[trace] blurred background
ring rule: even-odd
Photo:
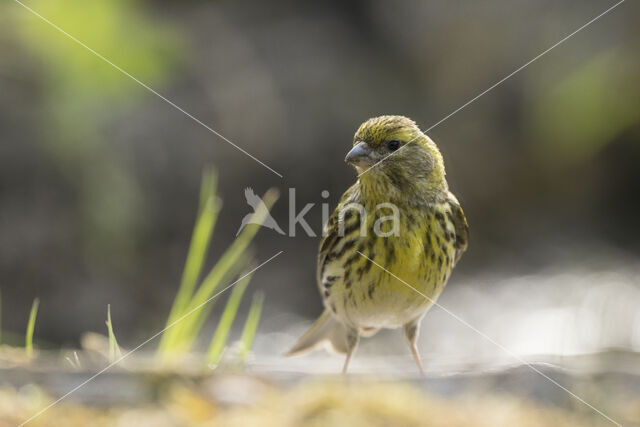
[[[343,191],[355,181],[355,172],[342,161],[360,122],[380,114],[404,114],[427,128],[612,5],[606,1],[426,1],[234,2],[229,1],[29,0],[29,6],[283,175],[277,176],[10,0],[0,4],[0,285],[4,337],[23,334],[33,297],[41,298],[36,335],[44,347],[75,346],[84,331],[105,331],[106,307],[109,303],[120,344],[131,348],[163,326],[179,282],[196,213],[202,170],[211,165],[217,172],[222,207],[210,257],[211,264],[232,241],[243,217],[252,211],[244,199],[245,186],[262,195],[271,186],[281,190],[272,215],[287,230],[290,188],[296,189],[296,212],[308,203],[315,203],[305,218],[317,233],[321,228],[323,202],[333,209]],[[462,203],[471,228],[470,245],[439,302],[519,355],[541,354],[574,355],[611,348],[640,352],[640,73],[639,3],[628,1],[429,132],[445,156],[450,186]],[[266,299],[255,348],[257,363],[278,363],[279,355],[322,309],[314,278],[318,240],[298,228],[294,238],[262,228],[252,245],[255,258],[261,262],[282,249],[286,252],[257,272],[249,289],[265,291]],[[424,319],[421,346],[425,358],[434,364],[460,360],[493,360],[505,353],[436,307]],[[412,365],[402,334],[393,331],[364,342],[361,360],[395,356]],[[334,371],[343,361],[318,354]]]

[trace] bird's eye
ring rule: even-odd
[[[397,140],[392,140],[387,143],[387,146],[390,151],[394,151],[398,149],[400,146],[400,142]]]

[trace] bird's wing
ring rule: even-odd
[[[449,192],[448,197],[448,202],[450,206],[452,215],[451,218],[454,224],[456,237],[455,238],[455,247],[456,249],[455,260],[456,265],[462,255],[466,250],[468,246],[468,237],[469,229],[467,221],[463,211],[457,199],[453,194]]]
[[[357,183],[345,191],[338,205],[330,217],[325,227],[324,235],[320,243],[317,264],[317,278],[318,286],[321,286],[322,274],[325,265],[330,259],[329,255],[338,244],[340,243],[344,236],[339,236],[340,227],[339,226],[339,220],[340,212],[346,204],[354,202],[354,196],[357,191]],[[345,219],[346,221],[346,216],[350,211],[345,212]]]
[[[252,188],[248,187],[245,190],[245,197],[249,205],[255,208],[261,204],[263,203],[261,198],[257,196],[254,192]]]

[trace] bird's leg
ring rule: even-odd
[[[417,346],[417,341],[419,329],[420,319],[418,319],[404,325],[404,331],[415,360],[418,366],[420,372],[423,376],[424,374],[423,368],[422,364]]]
[[[347,328],[346,342],[347,344],[347,353],[345,361],[343,368],[343,374],[346,374],[350,360],[356,349],[359,341],[359,334],[357,329],[351,328]]]

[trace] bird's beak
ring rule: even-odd
[[[347,154],[345,158],[345,162],[350,163],[355,166],[362,167],[368,167],[372,166],[374,162],[371,156],[372,151],[370,146],[365,142],[358,142]]]

